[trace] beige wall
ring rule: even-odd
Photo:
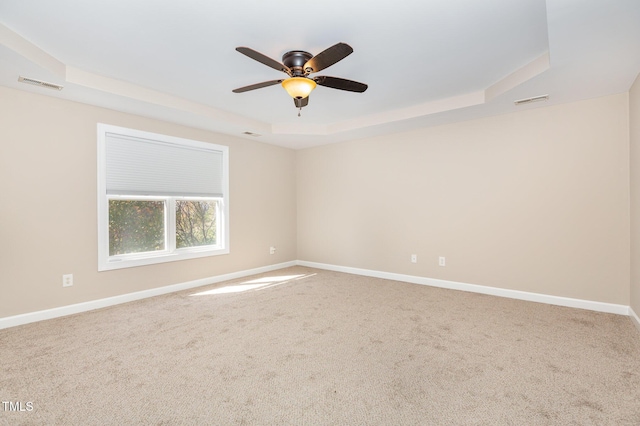
[[[307,149],[297,154],[298,259],[302,260],[434,278],[573,298],[629,305],[629,168],[628,97],[627,93],[579,102],[540,108],[405,133]],[[447,267],[438,267],[437,256],[446,256]],[[418,254],[418,264],[410,264],[410,254]]]
[[[631,187],[631,301],[630,305],[636,315],[640,315],[640,76],[639,74],[629,93],[630,141]]]
[[[637,80],[630,93],[425,129],[412,132],[295,151],[90,106],[0,87],[0,179],[4,201],[0,205],[0,318],[153,288],[297,259],[627,305],[640,313],[640,262],[629,263],[640,247],[640,222],[629,218],[629,132],[631,136],[631,164],[640,164],[640,84]],[[229,145],[231,164],[231,255],[97,273],[96,186],[96,126],[98,122]],[[637,213],[640,200],[640,169],[634,168],[631,175],[632,209]],[[74,273],[74,287],[61,288],[61,275]],[[437,256],[447,256],[447,267],[437,267]],[[267,254],[270,244],[279,247],[275,256]],[[418,264],[410,264],[409,256],[417,253]]]
[[[0,87],[0,182],[3,197],[0,206],[0,317],[4,317],[214,276],[296,259],[295,151],[117,112],[105,109]],[[96,126],[99,122],[230,146],[230,240],[231,254],[113,271],[97,272]],[[74,287],[62,288],[61,276],[74,273]],[[278,246],[276,255],[269,255],[269,245]]]

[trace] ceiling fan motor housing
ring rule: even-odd
[[[282,60],[283,64],[287,66],[292,72],[293,76],[304,76],[305,74],[304,65],[314,56],[308,52],[304,51],[293,50],[286,53],[282,56]]]

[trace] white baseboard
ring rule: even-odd
[[[451,281],[350,267],[304,261],[291,261],[278,264],[230,273],[162,287],[91,301],[45,310],[8,317],[0,318],[0,329],[7,328],[30,323],[79,313],[160,295],[203,286],[252,275],[274,271],[280,269],[297,265],[321,269],[424,285],[522,300],[629,316],[640,331],[640,317],[628,306],[519,291]]]
[[[630,315],[630,306],[577,299],[499,288],[422,277],[364,269],[325,264],[305,261],[297,261],[298,265],[359,275],[386,279],[430,286],[464,291],[509,298],[548,304],[623,315]]]
[[[634,324],[638,329],[640,332],[640,318],[634,311],[630,306],[629,309],[629,315],[631,319]]]
[[[194,288],[243,277],[272,271],[296,265],[296,261],[287,262],[221,275],[196,280],[157,288],[100,299],[71,305],[8,317],[0,318],[0,329],[7,328],[39,321],[70,315],[115,305],[174,292]]]

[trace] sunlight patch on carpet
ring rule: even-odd
[[[232,285],[221,287],[192,294],[189,296],[202,296],[235,293],[268,288],[283,284],[292,281],[312,276],[317,274],[302,274],[300,275],[290,275],[282,276],[264,277]]]

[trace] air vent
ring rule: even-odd
[[[549,95],[547,93],[546,95],[542,95],[534,97],[519,100],[513,101],[516,106],[530,103],[535,102],[543,101],[547,101],[549,99]]]
[[[63,86],[34,79],[20,76],[18,79],[19,82],[21,82],[34,85],[51,89],[56,90],[62,90]]]
[[[260,134],[247,131],[243,132],[243,134],[255,137],[257,137],[261,136]]]

